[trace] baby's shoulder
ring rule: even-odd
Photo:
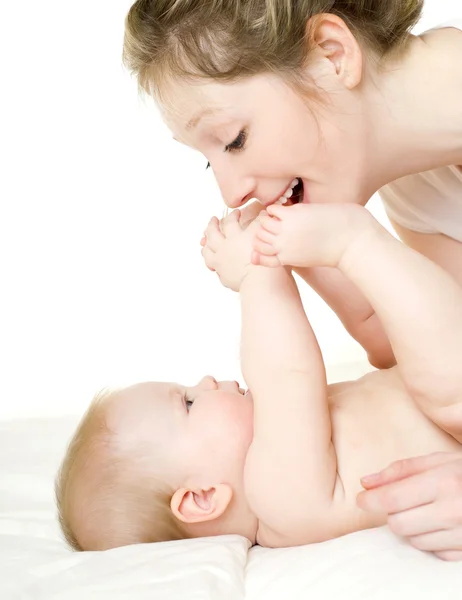
[[[389,396],[394,392],[400,394],[406,391],[403,381],[396,366],[389,369],[385,369],[379,370],[375,369],[355,379],[337,382],[328,385],[328,393],[329,405],[334,406],[351,402],[360,401],[364,399],[370,400],[375,398],[379,399],[383,395]]]

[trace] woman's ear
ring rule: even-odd
[[[340,17],[327,13],[316,15],[308,21],[307,26],[310,38],[310,45],[315,45],[323,57],[331,62],[337,76],[340,80],[344,87],[351,90],[361,83],[363,67],[363,54],[361,48],[356,39],[344,21]]]
[[[206,489],[198,489],[194,490],[185,488],[178,489],[173,495],[170,504],[171,509],[176,518],[185,523],[199,523],[216,519],[222,516],[227,509],[231,501],[233,495],[232,488],[227,484],[219,484]]]

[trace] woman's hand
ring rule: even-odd
[[[421,550],[432,552],[441,559],[451,561],[462,560],[462,453],[437,453],[426,456],[408,459],[396,462],[377,474],[371,475],[362,479],[362,484],[365,490],[358,495],[357,502],[359,507],[369,512],[384,512],[388,514],[388,525],[395,534],[407,538],[412,546]]]

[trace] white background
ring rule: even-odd
[[[239,316],[237,296],[221,287],[217,278],[203,267],[198,241],[211,214],[221,215],[224,207],[203,157],[172,142],[153,106],[138,99],[136,86],[121,66],[123,21],[131,0],[44,0],[0,1],[1,110],[0,115],[1,172],[0,179],[0,417],[82,413],[98,387],[147,379],[174,380],[189,384],[208,372],[219,378],[239,378]],[[304,301],[328,363],[350,360],[363,353],[349,338],[332,314],[313,293],[303,292]],[[462,6],[455,0],[428,0],[420,30],[462,14]],[[380,205],[374,198],[372,211],[383,218]]]

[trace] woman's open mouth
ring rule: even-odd
[[[286,206],[292,206],[299,203],[303,202],[304,194],[304,186],[303,182],[301,178],[295,178],[291,183],[288,189],[275,203],[280,204]]]
[[[293,189],[293,193],[290,199],[291,203],[293,204],[297,204],[303,202],[304,192],[304,186],[303,182],[300,178],[296,178],[298,179],[298,181],[296,185]]]

